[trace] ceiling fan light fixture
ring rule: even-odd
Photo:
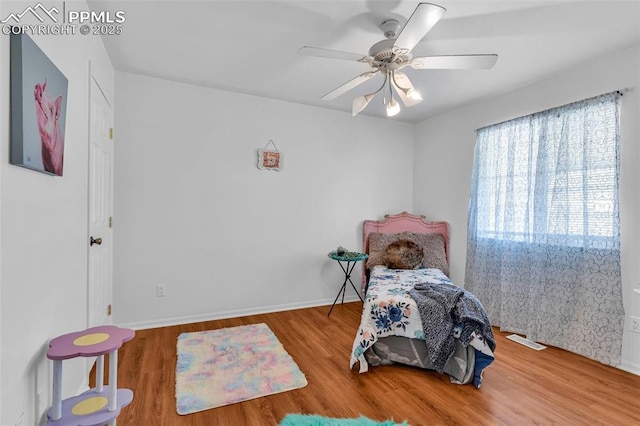
[[[422,101],[423,99],[421,95],[418,91],[413,88],[411,88],[406,91],[407,96],[412,99],[419,101]]]
[[[396,115],[400,112],[400,107],[399,105],[393,97],[392,96],[386,107],[387,118],[388,117],[392,117]]]
[[[406,74],[399,72],[393,72],[392,77],[392,82],[404,104],[408,107],[415,105],[423,100],[422,96],[415,88],[409,79]]]
[[[373,94],[369,94],[362,96],[357,97],[353,100],[352,109],[352,116],[355,116],[365,109],[370,102],[372,100],[376,93],[371,93]]]
[[[407,97],[417,101],[422,101],[423,99],[420,93],[412,87],[408,88],[406,88],[399,86],[394,80],[394,86],[395,86],[397,90],[402,91]]]

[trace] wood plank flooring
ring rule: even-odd
[[[328,318],[328,306],[137,331],[134,339],[123,346],[119,353],[119,371],[118,386],[133,389],[134,401],[123,410],[116,423],[121,426],[277,425],[287,413],[319,414],[330,417],[350,418],[362,415],[380,421],[391,419],[413,425],[640,425],[640,377],[556,348],[536,351],[506,339],[506,334],[494,329],[497,344],[496,361],[485,371],[482,389],[476,389],[471,385],[453,385],[445,375],[403,366],[372,367],[368,373],[359,374],[357,368],[349,369],[349,356],[360,318],[362,303],[354,302],[336,306]],[[180,417],[176,412],[175,389],[176,341],[180,333],[266,322],[306,376],[309,383],[304,388]]]

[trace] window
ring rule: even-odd
[[[618,149],[618,96],[610,96],[605,99],[596,98],[479,129],[477,135],[475,180],[477,209],[476,230],[478,238],[557,244],[561,241],[571,245],[600,244],[617,236],[618,213],[617,209]]]
[[[620,360],[624,319],[621,283],[618,194],[620,96],[611,93],[477,130],[469,214],[465,287],[474,293],[486,308],[493,325],[500,326],[502,330],[526,335],[530,339],[566,349],[611,365],[618,365]]]

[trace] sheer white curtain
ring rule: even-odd
[[[480,129],[477,133],[468,224],[468,240],[465,287],[476,295],[486,307],[493,325],[500,326],[502,330],[526,335],[529,339],[566,349],[610,365],[619,365],[624,317],[621,289],[618,193],[619,147],[619,94],[611,93]]]

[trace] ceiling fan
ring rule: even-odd
[[[494,54],[474,54],[413,57],[411,51],[443,16],[447,9],[438,5],[420,2],[401,30],[400,23],[397,19],[387,19],[379,25],[386,39],[374,44],[367,55],[314,47],[304,46],[298,50],[298,54],[319,57],[356,61],[370,65],[374,69],[356,77],[323,96],[322,100],[332,100],[372,78],[379,72],[384,76],[384,81],[378,90],[369,94],[357,97],[353,100],[352,111],[353,117],[361,112],[379,92],[383,92],[387,116],[394,116],[400,111],[400,107],[394,96],[394,90],[407,108],[423,101],[421,96],[402,69],[408,66],[416,70],[431,69],[490,69],[495,65],[498,56]]]

